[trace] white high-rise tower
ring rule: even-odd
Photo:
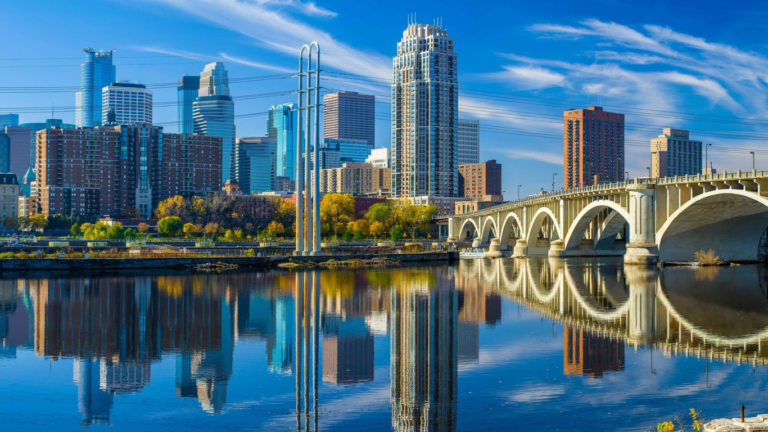
[[[411,23],[403,33],[403,37],[397,48],[397,56],[393,59],[392,110],[393,125],[391,138],[392,160],[392,197],[437,196],[458,197],[458,98],[457,57],[454,51],[453,40],[442,26]]]

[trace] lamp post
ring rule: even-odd
[[[623,180],[627,181],[629,178],[629,172],[625,171],[625,179]]]
[[[555,177],[557,174],[558,173],[553,173],[552,191],[553,193],[555,190]]]
[[[651,167],[647,167],[649,176],[648,177],[650,180],[651,176]]]
[[[711,143],[705,144],[705,163],[704,165],[706,170],[706,167],[708,163],[708,156],[707,151],[708,147],[712,146],[712,144]],[[710,176],[712,174],[711,170],[710,172]]]
[[[748,152],[751,154],[752,158],[752,170],[754,173],[755,169],[755,152],[753,151]]]
[[[518,201],[520,198],[520,187],[523,185],[518,185]]]

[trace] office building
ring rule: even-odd
[[[147,90],[145,85],[124,82],[116,82],[102,88],[102,114],[101,125],[108,125],[108,114],[114,111],[114,123],[122,125],[141,124],[153,124],[153,95],[151,90]]]
[[[447,31],[439,26],[413,23],[409,25],[397,47],[397,55],[393,61],[394,74],[391,95],[391,112],[392,122],[391,141],[393,178],[392,183],[392,197],[439,196],[458,197],[458,102],[457,57],[454,51],[453,40],[448,35]]]
[[[378,168],[391,168],[390,157],[390,148],[378,148],[371,150],[369,156],[365,159],[365,163],[369,163]]]
[[[221,138],[189,134],[164,134],[162,128],[146,124],[138,124],[68,130],[55,127],[37,132],[36,190],[38,211],[46,215],[59,214],[120,217],[126,208],[137,208],[142,218],[150,218],[152,209],[161,201],[176,195],[189,197],[219,190],[221,183]]]
[[[503,201],[502,182],[502,172],[501,165],[494,160],[490,160],[483,163],[465,164],[459,166],[459,184],[460,196],[477,201]]]
[[[663,128],[663,134],[656,138],[651,139],[651,175],[654,178],[701,174],[703,160],[702,153],[702,142],[690,140],[689,131],[669,128]]]
[[[232,155],[234,151],[236,129],[234,122],[234,102],[230,96],[206,96],[204,97],[198,97],[194,103],[194,128],[195,134],[201,135],[218,137],[222,139],[221,160],[222,184],[233,177]]]
[[[326,138],[321,144],[318,152],[321,169],[339,168],[346,163],[364,163],[368,156],[371,150],[366,141],[362,140],[344,139],[334,139]],[[311,155],[311,160],[314,160],[314,151]]]
[[[320,172],[320,184],[319,189],[321,193],[340,193],[344,194],[348,193],[356,195],[363,195],[375,193],[385,193],[391,191],[391,170],[386,168],[374,168],[371,164],[361,163],[345,163],[341,168],[323,169]]]
[[[31,165],[30,156],[30,141],[31,131],[29,127],[15,126],[7,126],[0,130],[0,172],[10,172],[21,178],[24,176]]]
[[[62,119],[55,119],[46,119],[45,122],[24,123],[19,126],[30,128],[30,167],[34,170],[36,158],[36,133],[41,130],[49,128],[56,127],[63,129],[73,129],[77,126],[73,124],[64,123]]]
[[[0,128],[3,128],[7,126],[19,126],[19,115],[10,113],[8,114],[0,114]]]
[[[323,114],[323,138],[362,140],[366,142],[370,149],[374,148],[375,142],[375,96],[360,94],[356,92],[343,91],[324,95],[323,100],[324,109]]]
[[[427,205],[425,206],[433,205],[435,206],[439,215],[446,215],[453,214],[456,203],[466,201],[467,199],[463,197],[451,197],[429,196],[420,196],[407,198],[413,205]]]
[[[86,60],[81,65],[80,90],[76,94],[76,127],[91,127],[100,125],[103,117],[102,112],[102,88],[116,81],[116,69],[112,62],[114,50],[98,52],[91,48],[82,49],[86,54]]]
[[[287,177],[280,176],[276,176],[275,181],[275,191],[295,191],[295,181],[290,179]]]
[[[178,107],[178,120],[179,124],[178,129],[179,133],[194,133],[194,125],[193,106],[200,89],[200,76],[196,75],[184,75],[178,79],[177,93]]]
[[[228,74],[222,62],[217,62],[206,65],[200,77],[200,87],[198,91],[198,96],[193,104],[193,129],[195,134],[222,137],[222,153],[221,157],[222,169],[222,186],[226,181],[234,178],[233,154],[235,150],[235,142],[236,132],[234,120],[234,102],[230,94],[229,87]]]
[[[595,185],[606,182],[623,181],[625,173],[625,146],[624,127],[625,119],[623,114],[606,112],[602,107],[593,106],[586,109],[571,109],[564,112],[564,188],[567,189]]]
[[[14,174],[5,172],[1,172],[0,177],[0,221],[3,221],[6,216],[11,217],[18,217],[19,182],[18,177]]]
[[[479,133],[479,120],[458,119],[458,165],[479,163],[479,146],[480,142]]]
[[[262,137],[254,137],[252,138],[238,138],[236,142],[235,161],[235,178],[241,192],[246,195],[250,194],[276,190],[276,138]]]
[[[296,134],[300,127],[297,123],[297,112],[294,104],[280,104],[282,105],[273,106],[269,109],[267,131],[268,137],[276,138],[276,170],[277,176],[288,178],[295,181],[296,167]]]

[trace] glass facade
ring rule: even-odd
[[[0,132],[0,172],[10,172],[10,146],[11,144],[9,135],[2,134]]]
[[[17,114],[0,114],[0,128],[2,128],[6,126],[18,126],[19,124],[19,115]]]
[[[76,127],[91,127],[101,125],[102,113],[102,88],[116,81],[116,69],[112,62],[113,50],[97,52],[91,48],[84,48],[86,55],[86,61],[81,64],[81,79],[80,90],[76,95]]]
[[[241,138],[236,140],[235,165],[236,178],[240,190],[245,194],[257,193],[276,190],[275,178],[276,168],[276,139],[267,137],[256,137],[254,138]]]
[[[368,141],[364,140],[325,138],[318,151],[320,160],[320,169],[340,168],[345,163],[365,163],[371,151]]]
[[[216,62],[206,65],[200,76],[200,82],[198,96],[202,97],[209,96],[230,96],[228,74],[222,62]]]
[[[200,77],[196,75],[184,75],[178,79],[178,85],[177,89],[178,99],[178,109],[179,133],[194,133],[194,127],[193,106],[198,94],[200,87]]]
[[[298,129],[297,120],[297,112],[294,104],[284,104],[275,106],[269,108],[268,128],[268,134],[276,139],[276,176],[287,177],[291,180],[295,180],[296,168],[296,134]],[[303,147],[303,138],[302,140],[302,149]]]
[[[233,153],[235,146],[234,102],[230,96],[206,96],[197,98],[193,105],[194,133],[204,135],[222,137],[222,185],[228,180],[234,179]]]

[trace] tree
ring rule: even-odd
[[[402,239],[404,232],[403,228],[399,225],[394,225],[389,231],[391,239],[394,241],[398,241],[398,240]]]
[[[77,223],[75,223],[71,226],[70,231],[70,232],[73,237],[77,237],[81,234],[80,229],[80,228]]]
[[[323,198],[320,204],[320,214],[321,224],[328,224],[328,226],[333,228],[334,234],[337,236],[345,230],[345,225],[353,219],[355,210],[355,202],[354,197],[350,194],[326,194]],[[341,229],[338,228],[341,224]]]
[[[19,224],[19,220],[17,217],[11,216],[5,216],[4,220],[4,224],[5,228],[14,229],[18,228]]]
[[[124,231],[122,224],[116,222],[106,230],[104,238],[112,240],[119,240],[125,238]]]
[[[147,232],[149,227],[147,223],[142,222],[138,224],[137,228],[139,233],[143,233],[142,234]]]
[[[195,237],[198,233],[198,225],[189,222],[183,225],[183,234],[184,232],[186,238],[190,238]]]
[[[390,206],[386,203],[378,203],[371,206],[368,210],[365,216],[369,223],[372,224],[375,222],[386,224],[390,219],[392,214],[392,210]]]
[[[290,226],[294,224],[296,213],[296,207],[294,203],[286,199],[278,198],[275,203],[274,220],[281,224],[285,227],[286,226]]]
[[[122,214],[125,218],[130,219],[138,219],[141,217],[140,213],[138,209],[132,206],[130,206],[125,208],[122,212]]]
[[[386,232],[386,229],[383,223],[376,221],[378,222],[373,222],[370,226],[370,235],[374,237],[375,238],[380,238],[384,236]]]
[[[182,232],[183,228],[183,224],[181,220],[178,216],[169,216],[161,218],[158,224],[158,233],[168,236],[178,236]]]
[[[215,237],[218,233],[220,228],[218,224],[213,223],[209,223],[205,225],[204,232],[207,237],[211,237],[211,238]]]
[[[178,195],[167,199],[160,202],[155,212],[156,218],[161,219],[173,216],[180,218],[188,219],[189,213],[188,203],[186,201],[182,196]]]
[[[351,222],[347,224],[347,231],[351,232],[354,236],[357,231],[361,232],[360,233],[360,239],[364,238],[369,236],[370,230],[370,225],[367,220],[363,219],[358,219],[357,221]]]
[[[36,214],[29,217],[29,223],[31,228],[35,230],[40,231],[44,230],[48,225],[49,221],[44,214]]]
[[[92,228],[93,225],[91,223],[87,223],[87,222],[80,225],[80,232],[83,233],[87,232],[88,230]]]

